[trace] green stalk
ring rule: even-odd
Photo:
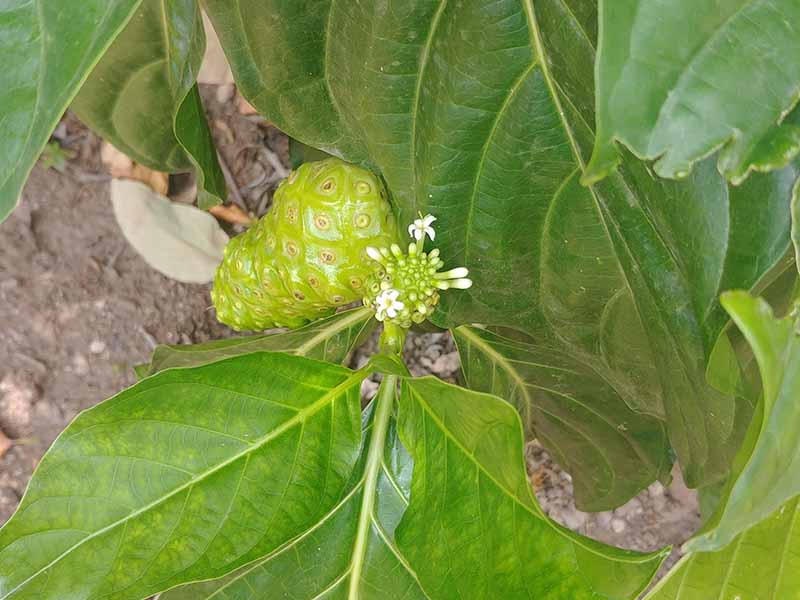
[[[353,557],[348,596],[348,600],[358,600],[360,585],[373,513],[379,472],[381,467],[386,437],[394,403],[397,381],[397,375],[385,375],[378,393],[376,411],[373,422],[370,443],[366,460],[364,485],[356,537],[353,552]]]

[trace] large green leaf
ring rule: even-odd
[[[800,341],[792,318],[776,319],[767,303],[742,292],[729,292],[723,296],[723,303],[737,325],[753,349],[760,370],[763,387],[759,409],[735,464],[731,478],[723,493],[719,510],[706,527],[704,534],[691,541],[688,547],[700,551],[717,550],[729,544],[736,536],[764,519],[782,505],[800,493]]]
[[[379,169],[406,217],[418,209],[438,216],[436,242],[448,264],[468,266],[475,284],[470,290],[445,295],[436,322],[447,327],[474,322],[520,329],[598,372],[632,408],[663,418],[690,485],[721,480],[742,437],[752,407],[712,388],[705,381],[706,363],[727,317],[717,300],[721,290],[753,287],[789,249],[789,191],[797,173],[791,167],[771,175],[752,176],[742,187],[729,188],[710,160],[700,164],[685,182],[660,181],[634,159],[599,185],[586,188],[578,182],[594,142],[593,72],[597,4],[592,0],[409,1],[387,9],[381,3],[257,0],[208,0],[207,6],[244,95],[274,122],[301,141]]]
[[[626,144],[639,156],[656,160],[655,171],[663,177],[684,177],[698,161],[722,146],[718,161],[720,171],[733,181],[741,182],[752,169],[761,171],[782,168],[800,149],[800,110],[781,123],[800,98],[800,3],[782,0],[600,0],[601,43],[597,63],[597,138],[591,162],[584,178],[590,182],[603,177],[621,160],[614,146],[615,139]]]
[[[796,526],[800,516],[800,501],[792,500],[781,507],[761,523],[741,534],[728,546],[716,552],[688,553],[643,600],[793,600],[800,597],[800,529]]]
[[[280,597],[304,600],[320,598],[401,599],[409,600],[429,598],[421,589],[413,571],[397,549],[393,531],[407,507],[412,466],[410,458],[398,441],[391,409],[394,398],[390,397],[373,409],[371,424],[365,431],[362,457],[353,486],[342,502],[304,534],[265,558],[221,579],[187,586],[162,595],[162,600],[267,600]],[[365,535],[359,542],[358,529],[361,515],[367,517]],[[357,567],[361,574],[358,585],[354,585],[353,574]]]
[[[199,5],[196,0],[144,0],[137,12],[94,69],[73,104],[73,108],[81,119],[133,159],[159,171],[184,171],[196,167],[200,206],[205,207],[219,203],[226,195],[225,181],[217,161],[216,153],[195,81],[205,49],[205,37]]]
[[[623,504],[654,480],[668,477],[670,469],[669,446],[661,423],[656,419],[634,412],[602,377],[584,364],[555,350],[507,338],[492,332],[462,325],[454,330],[466,383],[472,389],[491,393],[504,399],[516,407],[521,416],[526,439],[537,437],[572,476],[576,502],[582,510],[599,511],[612,509]]]
[[[309,529],[344,499],[358,459],[361,437],[359,385],[364,373],[285,354],[259,352],[192,369],[171,369],[155,375],[81,415],[62,434],[42,460],[16,513],[0,531],[0,598],[139,599],[182,583],[223,575],[266,554]]]
[[[511,406],[495,396],[469,391],[428,377],[404,380],[400,400],[399,424],[401,439],[413,458],[414,466],[409,505],[396,531],[399,547],[432,598],[476,600],[502,598],[546,600],[620,600],[634,597],[647,585],[667,552],[645,555],[608,547],[565,529],[550,521],[536,504],[527,479],[523,456],[523,439],[519,416]]]
[[[80,5],[80,10],[65,10],[63,4],[38,0],[9,0],[0,5],[0,53],[4,61],[0,83],[0,104],[2,108],[0,126],[0,222],[7,216],[17,203],[26,178],[65,109],[93,67],[139,5],[141,0],[87,0]]]
[[[138,372],[141,377],[151,375],[168,368],[201,366],[236,356],[261,351],[283,352],[334,363],[343,363],[358,344],[373,330],[376,323],[372,311],[362,307],[342,312],[309,324],[299,329],[275,334],[260,334],[191,345],[162,345],[155,348],[150,364],[142,365]]]

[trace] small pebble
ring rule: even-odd
[[[378,383],[367,378],[362,381],[361,386],[361,397],[368,400],[374,397],[379,387]]]
[[[82,354],[78,353],[73,356],[72,363],[72,371],[77,375],[82,376],[88,374],[89,370],[89,364],[86,358]]]
[[[617,518],[611,520],[611,528],[613,532],[618,533],[623,532],[626,528],[626,522],[621,519],[615,519]]]
[[[233,83],[229,84],[223,84],[218,86],[216,96],[217,101],[222,104],[226,104],[232,100],[235,93],[235,87]]]
[[[594,517],[597,524],[604,529],[608,529],[613,518],[613,511],[604,511],[595,514]]]
[[[436,374],[445,375],[449,375],[457,371],[460,366],[460,358],[458,352],[451,352],[440,356],[433,362],[432,369]]]
[[[90,343],[89,350],[93,354],[100,354],[104,352],[106,348],[106,344],[100,340],[95,340]]]
[[[579,511],[566,512],[566,510],[561,516],[564,525],[570,529],[577,530],[585,524],[587,519],[587,514]]]

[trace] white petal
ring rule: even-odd
[[[405,308],[405,304],[402,302],[398,301],[394,301],[393,304],[393,308],[397,310],[402,310]]]
[[[467,289],[471,287],[473,282],[467,278],[463,278],[450,281],[450,287],[457,289]]]
[[[436,278],[447,279],[456,279],[466,277],[468,274],[468,269],[464,267],[458,267],[460,268],[455,268],[448,271],[436,274]]]
[[[387,308],[387,314],[390,318],[394,318],[397,316],[397,312],[393,306],[391,306]]]
[[[426,227],[430,226],[433,222],[437,220],[435,216],[434,216],[430,214],[426,215],[422,221],[423,221],[425,227]]]
[[[371,246],[367,246],[366,251],[367,255],[373,260],[380,262],[383,258],[381,254],[377,248]]]
[[[426,227],[424,231],[430,238],[432,240],[436,239],[435,238],[435,232],[433,228],[431,227]]]
[[[399,295],[399,291],[392,289],[385,291],[384,293],[386,297],[394,303]]]
[[[416,228],[414,224],[412,224],[408,226],[408,231],[410,236],[415,237],[416,235]]]
[[[423,231],[419,229],[415,229],[414,234],[414,238],[419,241],[423,239],[425,235],[424,231]]]

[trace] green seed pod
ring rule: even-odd
[[[260,330],[275,327],[295,328],[333,313],[337,307],[363,298],[366,278],[371,274],[373,264],[366,254],[367,246],[387,246],[398,240],[397,226],[382,183],[370,172],[333,157],[322,161],[303,164],[280,184],[269,212],[247,231],[231,240],[225,250],[225,256],[217,271],[211,295],[219,320],[237,330]]]

